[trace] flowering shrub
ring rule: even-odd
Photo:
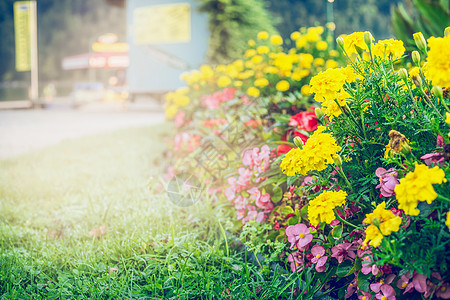
[[[450,299],[448,264],[450,260],[448,243],[450,236],[450,165],[449,52],[450,35],[430,38],[427,43],[419,33],[414,36],[419,50],[410,54],[415,67],[405,69],[409,55],[400,41],[390,39],[376,42],[370,33],[356,32],[336,40],[348,64],[341,65],[340,55],[321,39],[322,27],[314,27],[291,34],[293,49],[283,50],[281,37],[260,32],[255,40],[250,41],[244,58],[228,65],[206,66],[183,76],[189,86],[167,95],[166,115],[174,118],[178,131],[174,146],[174,156],[178,158],[170,169],[171,173],[190,170],[213,190],[219,202],[227,204],[235,217],[234,228],[249,247],[282,264],[300,276],[315,273],[316,285],[337,298],[388,299],[420,297]],[[198,152],[205,153],[212,144],[218,153],[214,168],[198,168]]]

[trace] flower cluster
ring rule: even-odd
[[[425,165],[417,164],[413,172],[408,173],[404,178],[400,179],[400,184],[395,189],[396,197],[399,203],[399,208],[404,210],[406,214],[416,216],[420,213],[417,207],[418,201],[426,201],[429,205],[437,196],[437,194],[433,187],[433,184],[440,184],[447,181],[443,170],[437,167],[429,168]]]
[[[385,202],[381,202],[372,213],[366,215],[366,217],[363,222],[370,225],[366,228],[366,238],[364,242],[365,244],[369,244],[375,247],[379,246],[384,236],[387,236],[394,232],[398,231],[401,223],[401,218],[395,215],[389,210],[385,210],[386,204]]]
[[[347,192],[341,190],[339,191],[325,191],[317,197],[309,202],[308,211],[308,215],[310,222],[313,226],[317,226],[320,222],[324,222],[329,224],[336,219],[334,212],[335,208],[343,205],[347,196]]]
[[[289,176],[293,176],[298,173],[299,174],[305,175],[312,170],[322,171],[326,168],[328,164],[332,164],[334,162],[333,158],[340,149],[341,151],[341,147],[337,145],[335,140],[332,134],[323,132],[326,128],[323,126],[319,126],[317,130],[313,134],[307,141],[302,149],[298,148],[294,148],[285,155],[280,166],[284,173]]]

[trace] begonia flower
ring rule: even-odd
[[[324,247],[319,245],[314,245],[311,250],[311,254],[314,256],[311,260],[312,264],[316,264],[315,268],[318,273],[322,272],[325,270],[325,266],[324,266],[328,258],[328,256],[325,256],[325,249]]]
[[[439,165],[439,166],[445,161],[445,157],[440,153],[429,153],[422,156],[421,159],[424,160],[425,165],[429,166],[434,165]]]
[[[357,246],[352,243],[342,243],[337,245],[331,249],[332,253],[331,257],[333,257],[337,259],[339,264],[343,262],[344,259],[349,258],[353,261],[355,259],[356,255],[354,251],[357,250]]]
[[[398,174],[393,167],[388,170],[380,167],[375,171],[376,176],[379,178],[380,182],[376,187],[376,188],[380,188],[381,195],[385,197],[389,197],[393,195],[394,193],[395,187],[399,184],[399,180],[397,178]]]
[[[311,233],[309,228],[304,224],[295,224],[297,225],[292,225],[287,227],[286,230],[286,234],[288,238],[288,240],[291,244],[291,250],[295,244],[298,248],[302,248],[309,244],[312,241],[313,237]]]
[[[295,253],[291,253],[288,257],[288,261],[290,262],[290,265],[292,272],[299,272],[303,270],[304,265],[304,261],[301,257],[301,253],[297,252],[293,252]]]

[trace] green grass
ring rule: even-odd
[[[159,179],[165,138],[170,130],[163,126],[121,130],[111,133],[62,142],[55,146],[10,159],[0,161],[0,299],[132,299],[199,299],[258,299],[293,298],[289,291],[296,283],[297,275],[271,274],[270,270],[258,268],[246,263],[244,254],[232,247],[228,248],[220,227],[232,228],[229,204],[212,203],[206,195],[195,205],[185,208],[173,205],[167,198]],[[98,238],[89,235],[89,231],[103,225],[107,226],[106,234]],[[232,236],[227,236],[227,243],[233,245]]]

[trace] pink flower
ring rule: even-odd
[[[425,275],[421,274],[415,273],[413,279],[412,283],[413,283],[415,289],[420,293],[425,293],[427,290],[427,278]]]
[[[236,183],[243,187],[246,187],[251,179],[252,173],[249,169],[246,169],[241,167],[241,168],[238,169],[239,175],[240,175]]]
[[[450,285],[447,283],[441,283],[441,285],[436,288],[436,294],[435,294],[438,298],[449,299],[450,299]]]
[[[356,276],[347,288],[346,296],[344,297],[348,298],[352,296],[358,288],[356,280]]]
[[[406,290],[402,293],[404,294],[410,291],[414,286],[412,282],[411,281],[412,276],[410,272],[407,272],[407,273],[401,276],[396,285],[398,289],[404,289]]]
[[[181,111],[177,113],[174,118],[174,122],[176,127],[180,127],[184,124],[185,120],[184,121],[185,117],[185,111]]]
[[[287,227],[286,230],[286,234],[288,238],[288,240],[291,244],[291,250],[295,244],[298,248],[302,248],[309,244],[312,241],[313,237],[311,233],[309,228],[304,224],[295,224],[297,225],[292,225]]]
[[[382,284],[378,292],[375,290],[372,291],[377,292],[376,296],[375,294],[376,299],[383,300],[395,300],[396,298],[396,293],[394,289],[391,285],[387,284]]]
[[[247,215],[243,220],[243,224],[244,224],[250,221],[255,221],[259,223],[261,223],[264,221],[264,217],[265,217],[263,212],[258,212],[255,210],[250,210]]]
[[[376,188],[381,188],[380,192],[382,196],[387,197],[391,197],[394,193],[395,187],[399,184],[399,180],[397,178],[398,174],[393,167],[388,170],[385,169],[380,167],[379,169],[378,167],[375,173],[377,177],[379,177],[380,181],[379,185],[376,186]]]
[[[319,245],[314,245],[311,250],[311,255],[312,253],[313,257],[310,261],[314,264],[316,264],[315,268],[317,272],[322,272],[326,269],[325,268],[324,266],[328,258],[328,256],[325,256],[325,251],[324,247]]]
[[[242,159],[242,163],[247,166],[250,166],[250,168],[253,164],[253,160],[252,156],[253,150],[249,149],[248,149],[244,151]]]
[[[315,112],[308,112],[304,111],[290,117],[289,126],[298,127],[299,127],[299,129],[308,131],[312,131],[316,130],[318,126],[318,121]]]
[[[421,159],[423,159],[425,164],[428,166],[435,165],[440,165],[445,161],[445,157],[440,153],[429,153],[422,156]]]
[[[437,138],[437,144],[439,147],[443,147],[443,137],[440,135],[438,135]]]
[[[357,246],[352,243],[342,243],[337,245],[331,249],[332,253],[331,257],[333,257],[337,259],[339,264],[342,263],[345,258],[350,258],[351,260],[355,260],[356,255],[354,251],[357,250]]]
[[[290,262],[290,265],[292,272],[299,272],[303,270],[304,261],[301,257],[301,253],[297,252],[293,252],[295,253],[291,253],[288,257],[288,261]]]
[[[379,269],[378,266],[375,265],[372,260],[372,255],[370,255],[362,258],[362,265],[361,272],[365,275],[369,274],[370,273],[375,276],[379,273]]]
[[[270,194],[266,193],[265,194],[259,197],[260,198],[256,200],[255,203],[257,207],[264,208],[271,204],[270,199]],[[273,205],[272,206],[273,208]]]
[[[250,196],[249,197],[250,199],[256,202],[257,201],[258,201],[261,196],[261,193],[257,187],[253,187],[247,190],[247,192],[248,192]]]
[[[371,293],[361,290],[358,291],[362,293],[362,294],[358,296],[358,299],[361,300],[370,300],[372,297]]]

